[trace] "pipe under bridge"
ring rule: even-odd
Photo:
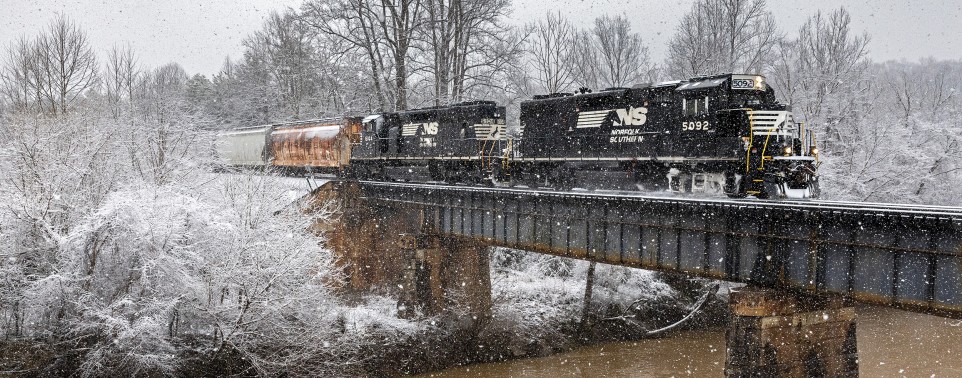
[[[636,193],[564,192],[364,181],[358,184],[359,196],[370,205],[418,212],[421,228],[443,236],[452,236],[475,241],[481,245],[506,247],[599,262],[729,281],[816,295],[829,295],[962,319],[962,208],[820,201],[768,201],[646,196]]]

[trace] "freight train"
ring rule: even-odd
[[[354,179],[377,180],[431,181],[461,184],[542,187],[566,190],[576,187],[623,188],[725,194],[733,198],[751,195],[761,198],[813,198],[819,196],[817,142],[813,133],[795,120],[789,108],[775,100],[775,94],[762,75],[725,74],[623,88],[542,95],[521,103],[519,128],[509,135],[504,107],[490,101],[476,101],[444,106],[327,120],[297,122],[232,130],[219,135],[218,152],[228,166],[267,167],[303,172],[326,172]]]

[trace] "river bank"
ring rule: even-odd
[[[418,376],[418,378],[491,377],[525,377],[538,378],[593,377],[601,376],[610,377],[723,377],[725,360],[725,329],[710,330],[692,330],[676,332],[664,338],[599,344],[577,348],[572,351],[545,357],[459,367]],[[858,306],[857,311],[859,319],[858,337],[861,377],[962,377],[962,359],[958,358],[962,345],[962,322],[938,317],[873,306]]]
[[[680,325],[678,329],[695,329],[718,328],[727,315],[724,298],[714,295],[716,287],[713,282],[614,266],[596,265],[589,310],[584,310],[586,277],[589,266],[587,262],[512,250],[494,249],[491,256],[492,306],[490,318],[479,322],[464,318],[454,306],[449,313],[428,321],[433,325],[399,343],[375,346],[367,352],[371,355],[363,364],[364,374],[371,376],[401,376],[436,371],[458,365],[466,365],[548,356],[573,350],[583,346],[618,341],[639,340],[650,336],[646,332],[670,325],[686,316],[701,296],[709,298],[692,318]]]

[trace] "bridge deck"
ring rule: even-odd
[[[426,225],[438,233],[480,239],[487,244],[620,265],[817,293],[841,293],[854,299],[962,319],[962,208],[820,201],[771,201],[660,197],[598,192],[559,192],[417,184],[361,182],[363,197],[383,206],[413,206],[424,212]]]

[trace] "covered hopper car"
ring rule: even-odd
[[[216,147],[216,154],[225,165],[237,167],[259,168],[263,168],[268,164],[267,155],[267,142],[272,127],[269,125],[263,125],[232,130],[222,133],[217,136]]]

